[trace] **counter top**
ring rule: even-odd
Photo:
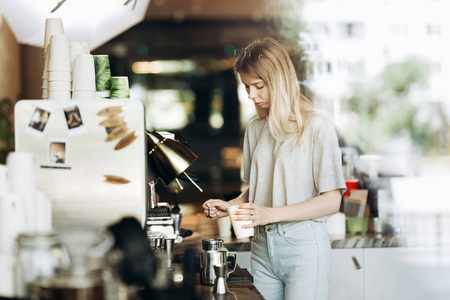
[[[217,222],[208,220],[201,214],[189,216],[183,220],[182,226],[191,229],[194,233],[192,236],[185,238],[183,242],[179,245],[193,245],[198,251],[202,251],[201,246],[201,240],[211,238],[220,238],[224,241],[223,246],[227,248],[230,251],[251,251],[251,238],[236,239],[235,237],[219,237],[217,227]],[[372,248],[399,247],[405,245],[405,242],[399,238],[387,235],[377,234],[369,232],[365,235],[352,235],[348,234],[344,236],[329,236],[332,249],[359,248]]]
[[[213,286],[201,285],[198,277],[196,288],[196,293],[200,296],[202,300],[225,299],[236,300],[234,299],[245,300],[264,299],[248,277],[250,274],[244,269],[240,269],[230,274],[230,277],[227,282],[228,288],[229,293],[225,295],[217,295],[213,294]]]

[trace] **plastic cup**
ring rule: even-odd
[[[69,81],[49,81],[49,85],[48,89],[51,91],[70,91],[71,89],[71,82]]]
[[[95,72],[94,57],[89,54],[80,54],[76,56],[74,63],[73,76],[73,91],[89,91],[96,92],[96,79]]]
[[[48,74],[48,80],[51,81],[71,81],[71,73],[69,72],[63,72],[53,71],[49,71]]]
[[[94,55],[95,78],[96,82],[96,91],[99,92],[109,92],[111,89],[111,77],[109,57],[108,55]]]
[[[119,99],[121,99],[130,98],[129,85],[128,81],[128,77],[124,76],[117,76],[115,77],[111,77],[111,93],[110,98]]]
[[[358,179],[346,179],[345,181],[347,189],[347,190],[344,194],[345,198],[346,197],[350,196],[350,190],[357,189],[358,189],[358,185],[359,181]]]
[[[50,43],[51,37],[51,36],[56,35],[65,35],[62,19],[60,18],[47,18],[45,24],[45,28],[44,47],[44,51],[45,51]]]
[[[368,222],[369,218],[367,217],[346,217],[346,222],[347,232],[351,235],[355,235],[358,233],[362,234],[360,235],[364,235],[367,233],[368,227]]]
[[[238,209],[239,205],[235,205],[228,208],[229,218],[231,219],[231,223],[237,239],[239,239],[252,236],[254,235],[254,228],[242,228],[243,225],[247,225],[252,223],[253,221],[249,220],[243,221],[239,221],[234,219],[235,215],[235,212],[244,210],[242,209]]]
[[[49,54],[48,71],[62,71],[69,72],[71,71],[70,66],[70,51],[69,42],[68,38],[64,35],[52,35],[49,47]]]
[[[72,94],[72,99],[75,100],[95,100],[96,98],[96,92],[94,91],[84,91],[74,90]]]
[[[66,91],[57,91],[48,90],[48,99],[51,100],[70,100],[71,98],[71,94],[70,90]]]

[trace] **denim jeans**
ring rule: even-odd
[[[327,300],[328,296],[331,267],[331,247],[325,227],[322,222],[308,220],[299,222],[284,222],[256,227],[252,243],[251,264],[252,274],[254,278],[254,284],[266,300]]]

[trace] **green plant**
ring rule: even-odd
[[[428,73],[426,63],[418,58],[410,58],[402,62],[388,65],[382,73],[376,78],[367,82],[355,84],[352,88],[352,95],[346,100],[349,111],[357,115],[358,123],[356,127],[354,123],[345,131],[344,138],[351,144],[357,145],[364,153],[376,153],[380,151],[380,146],[393,137],[407,134],[414,144],[425,153],[432,149],[441,148],[437,143],[445,144],[447,142],[432,137],[437,136],[436,129],[440,136],[448,136],[440,131],[447,129],[445,119],[439,109],[431,108],[427,101],[412,101],[413,87],[420,89],[426,88],[428,83]],[[442,125],[437,129],[430,125],[432,122],[436,123],[437,118]]]

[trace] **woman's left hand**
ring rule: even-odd
[[[242,221],[252,220],[253,222],[250,224],[242,226],[245,228],[250,228],[255,227],[259,225],[265,225],[273,222],[273,217],[271,214],[271,208],[270,208],[253,203],[247,203],[243,204],[240,204],[239,207],[240,210],[236,212],[234,216],[232,216],[235,220]]]

